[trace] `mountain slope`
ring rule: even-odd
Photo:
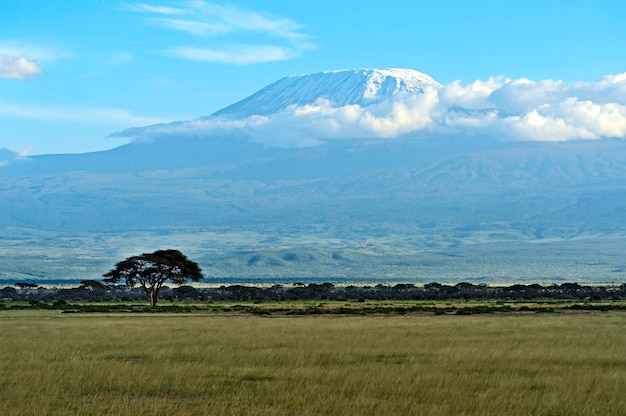
[[[459,138],[445,141],[412,140],[372,143],[344,142],[303,149],[255,149],[242,144],[242,154],[233,154],[225,144],[216,144],[201,165],[203,147],[184,146],[172,162],[172,143],[135,144],[99,155],[101,168],[124,156],[128,163],[138,157],[144,167],[110,171],[56,156],[56,172],[35,174],[23,172],[0,176],[0,242],[3,252],[0,278],[30,279],[32,274],[44,279],[96,278],[121,257],[174,245],[202,261],[201,266],[213,275],[231,279],[342,278],[375,280],[394,279],[429,281],[469,279],[531,281],[539,275],[543,281],[564,277],[579,281],[611,281],[625,277],[617,250],[626,239],[626,145],[619,141],[557,144],[493,143],[471,146]],[[294,250],[317,254],[305,265],[298,262],[279,261],[284,254]],[[268,260],[255,262],[259,251]],[[185,151],[191,162],[183,164]]]

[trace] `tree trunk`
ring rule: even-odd
[[[150,305],[151,307],[155,307],[157,303],[158,297],[158,292],[157,292],[153,290],[149,292]]]

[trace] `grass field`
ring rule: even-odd
[[[475,316],[367,317],[272,317],[212,315],[126,314],[62,314],[58,311],[0,311],[0,415],[421,415],[626,415],[626,312]]]

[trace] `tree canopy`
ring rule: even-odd
[[[151,306],[155,306],[164,283],[170,281],[176,284],[182,284],[190,280],[196,282],[203,278],[202,272],[198,264],[188,259],[184,254],[177,250],[167,249],[169,250],[158,250],[152,253],[146,253],[128,258],[117,263],[114,269],[103,275],[105,283],[116,283],[123,281],[129,287],[140,285],[144,290],[150,301]]]
[[[36,284],[27,282],[18,282],[14,285],[20,288],[25,290],[28,289],[36,288],[40,285]]]

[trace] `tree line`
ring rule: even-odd
[[[177,301],[190,300],[202,302],[221,301],[281,301],[314,300],[351,301],[380,300],[543,300],[551,299],[560,300],[626,300],[626,284],[610,286],[585,285],[570,283],[544,285],[536,284],[516,284],[508,286],[493,286],[463,282],[452,285],[433,282],[423,285],[403,283],[391,285],[382,284],[357,286],[358,285],[338,286],[332,283],[298,283],[287,285],[278,284],[266,287],[250,285],[227,285],[201,288],[185,285],[175,287],[161,286],[160,297],[163,301]],[[31,284],[27,287],[19,283],[0,289],[0,300],[43,302],[66,301],[112,302],[142,301],[147,298],[144,289],[140,287],[131,288],[125,285],[106,284],[96,280],[84,280],[75,288],[46,288]]]
[[[160,298],[168,300],[225,301],[279,301],[302,300],[333,300],[340,301],[357,300],[452,300],[456,299],[471,300],[486,299],[507,300],[558,299],[593,300],[620,300],[626,298],[626,283],[613,287],[581,285],[577,283],[554,284],[545,286],[538,284],[516,284],[508,286],[491,286],[466,282],[450,285],[433,282],[421,286],[405,283],[390,285],[379,284],[374,286],[337,286],[331,283],[295,283],[291,286],[277,285],[266,287],[239,285],[222,286],[218,288],[198,288],[184,284],[190,281],[197,282],[203,279],[201,268],[178,250],[168,249],[132,256],[117,263],[113,269],[103,275],[103,281],[85,279],[78,287],[66,289],[46,289],[31,282],[15,282],[15,287],[7,286],[0,290],[0,300],[5,299],[16,301],[25,300],[34,302],[57,301],[134,301],[147,297],[152,308]],[[179,285],[173,289],[165,285],[167,281]]]

